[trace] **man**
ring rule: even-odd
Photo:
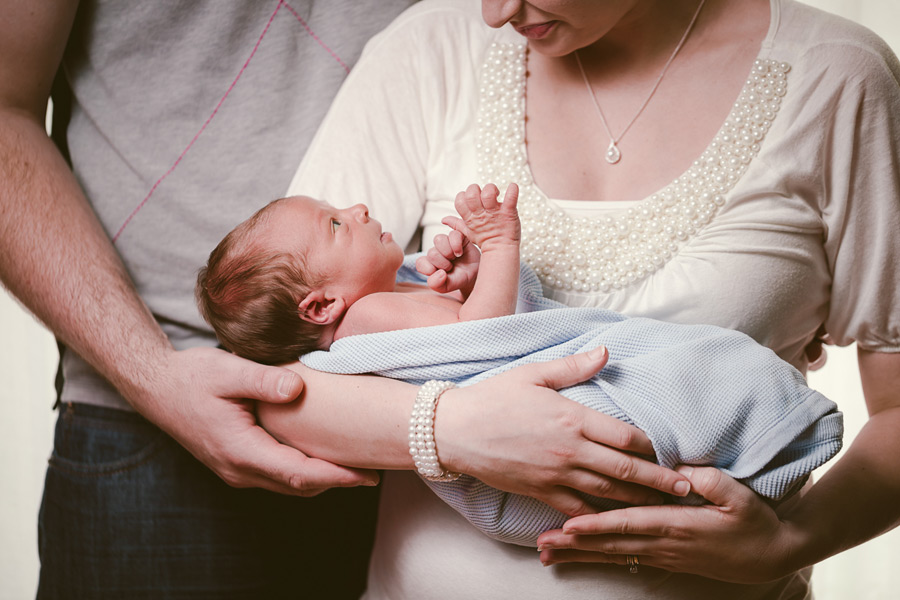
[[[366,41],[413,0],[163,1],[149,3],[117,0],[23,2],[3,0],[0,30],[0,273],[3,283],[56,334],[62,346],[61,412],[40,515],[41,597],[255,597],[357,597],[363,585],[375,496],[338,490],[307,499],[328,488],[373,484],[378,476],[317,461],[278,443],[255,424],[251,400],[289,402],[302,390],[302,381],[288,370],[257,365],[220,351],[194,308],[192,290],[196,272],[215,243],[232,226],[256,210],[257,199],[282,195],[331,99]],[[72,93],[67,139],[71,168],[44,131],[44,110],[57,71],[60,113],[68,113],[65,91]]]

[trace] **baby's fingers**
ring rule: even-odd
[[[455,257],[461,257],[464,252],[465,245],[468,240],[468,238],[458,231],[453,229],[447,236],[452,252]]]
[[[499,206],[498,198],[499,196],[499,189],[493,183],[489,183],[482,189],[480,196],[480,206],[487,210],[496,210]]]
[[[506,190],[502,206],[504,211],[511,212],[516,210],[519,193],[519,189],[516,183],[510,183]]]
[[[448,274],[443,270],[438,270],[428,277],[427,282],[428,287],[432,290],[439,293],[443,293],[447,292]]]
[[[433,266],[435,270],[450,270],[453,264],[451,260],[452,254],[449,257],[436,246],[429,249],[426,255],[427,259]],[[449,250],[449,243],[445,249]],[[438,243],[437,237],[434,242]]]
[[[461,218],[454,216],[447,216],[442,219],[442,224],[446,225],[454,230],[459,232],[463,235],[470,238],[469,232],[468,228],[465,223]]]
[[[471,184],[462,196],[462,201],[465,211],[469,213],[477,212],[482,210],[482,189],[476,184]],[[458,194],[457,199],[457,210],[461,215],[465,215],[466,213],[460,210],[459,201],[460,203],[460,197]]]
[[[421,256],[415,261],[416,270],[423,275],[428,276],[432,275],[437,269],[432,263],[426,256]]]
[[[443,257],[452,263],[453,260],[458,257],[462,253],[457,254],[454,249],[449,236],[444,234],[435,235],[433,249],[437,251]],[[442,266],[439,268],[448,268]],[[453,233],[459,233],[454,231]]]

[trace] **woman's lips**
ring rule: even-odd
[[[518,33],[528,39],[537,40],[547,36],[557,23],[556,21],[551,21],[549,22],[526,26],[516,26],[515,28]]]

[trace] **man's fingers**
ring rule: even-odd
[[[298,450],[277,442],[261,429],[257,428],[251,443],[254,451],[243,457],[240,467],[242,469],[222,478],[230,485],[237,487],[261,487],[279,493],[304,496],[313,495],[334,487],[353,487],[361,485],[376,485],[379,479],[376,472],[349,468],[308,457]]]
[[[229,367],[227,371],[211,378],[226,389],[228,396],[237,399],[252,399],[266,402],[283,403],[294,401],[303,389],[303,379],[296,373],[288,369],[278,367],[261,365],[235,356],[228,356]]]

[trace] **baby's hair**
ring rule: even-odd
[[[199,271],[195,293],[201,315],[213,328],[222,345],[237,355],[265,364],[281,364],[294,361],[302,354],[318,348],[322,333],[322,326],[300,319],[297,306],[305,296],[323,283],[322,278],[309,272],[304,257],[298,253],[283,252],[267,249],[252,234],[269,216],[269,212],[280,200],[270,203],[229,233],[211,253],[206,267]]]

